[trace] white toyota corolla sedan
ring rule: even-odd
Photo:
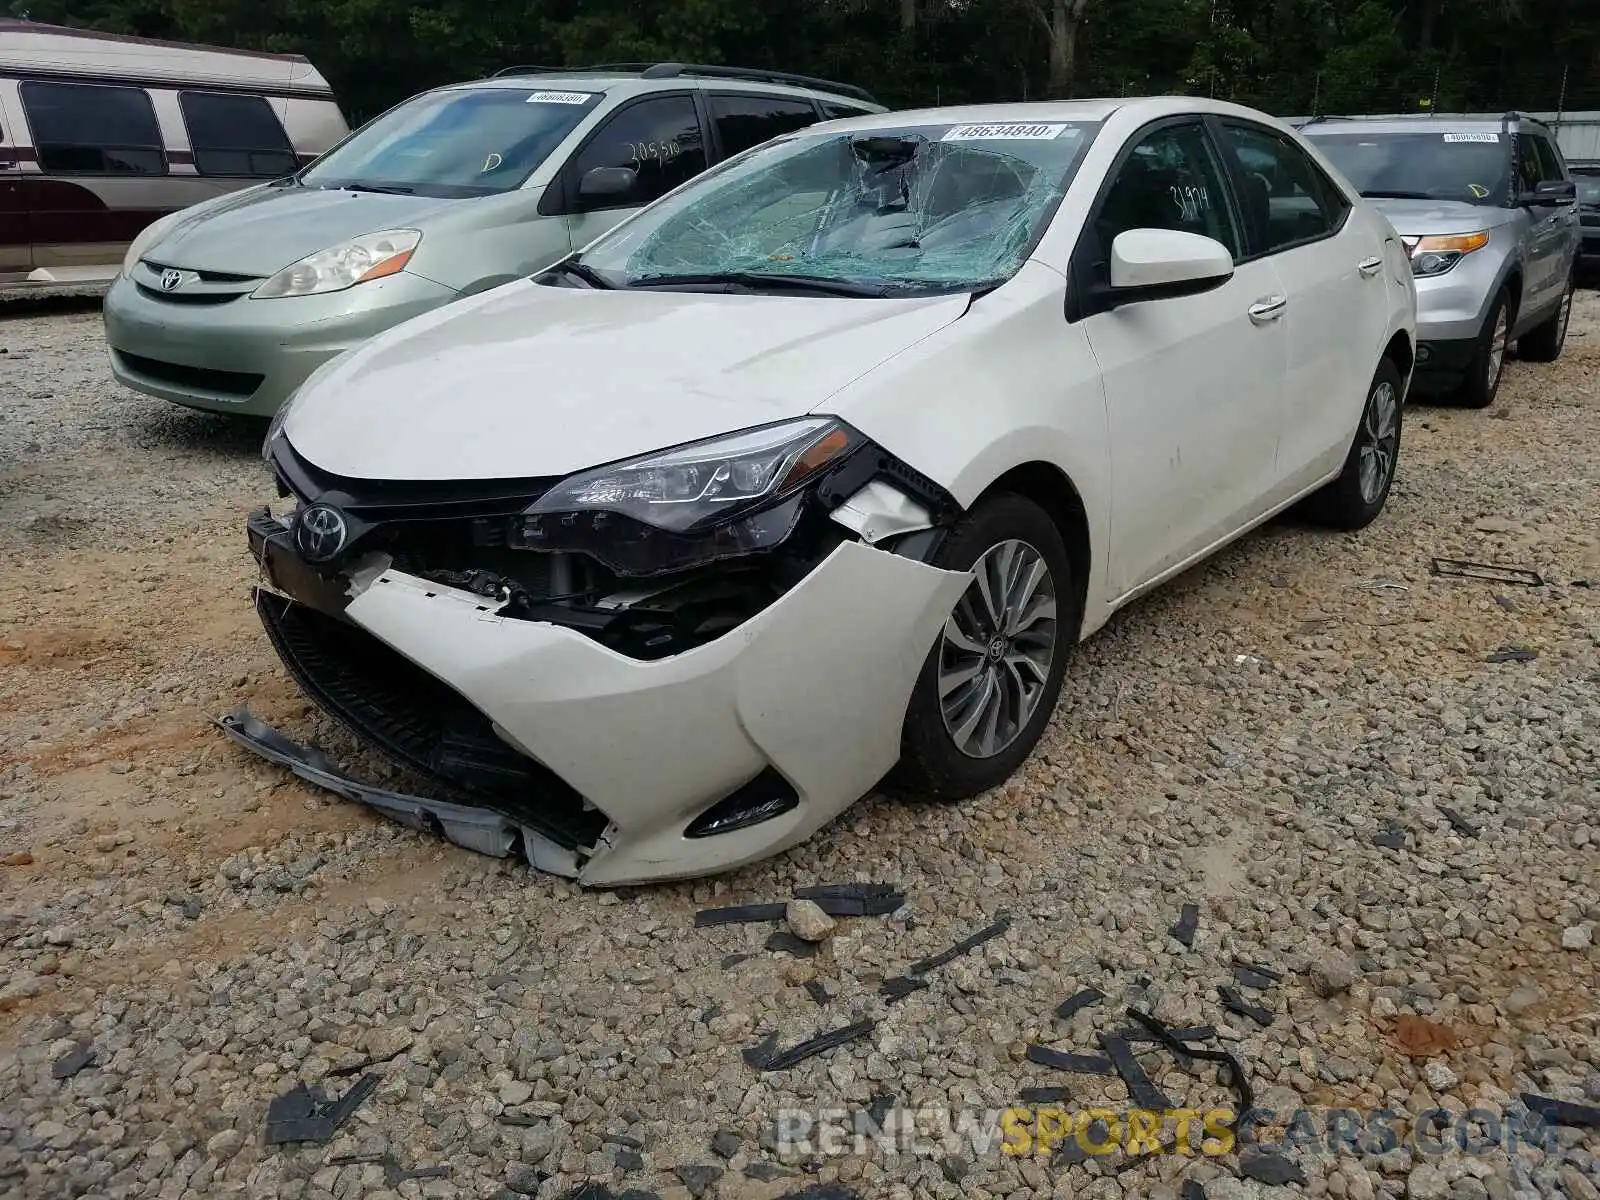
[[[241,710],[222,723],[233,738],[314,781],[468,845],[601,885],[699,875],[759,859],[802,841],[884,780],[914,798],[963,798],[999,784],[1029,755],[1051,717],[1073,646],[1134,599],[1297,501],[1321,524],[1354,531],[1380,514],[1394,478],[1413,352],[1415,293],[1408,258],[1394,231],[1314,149],[1278,120],[1225,103],[1175,98],[933,109],[821,124],[762,145],[689,182],[549,271],[411,320],[322,367],[280,414],[264,446],[287,503],[251,514],[250,541],[265,570],[256,608],[284,662],[310,697],[411,772],[406,791],[365,784]],[[629,186],[626,173],[665,170],[680,146],[635,147],[636,167],[592,171],[581,191],[601,197]]]

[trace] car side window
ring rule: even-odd
[[[835,120],[859,117],[869,115],[870,110],[842,103],[830,101],[820,101],[824,120]]]
[[[33,134],[40,168],[48,174],[162,175],[168,170],[160,130],[148,92],[134,87],[25,81],[19,86],[22,105]]]
[[[1274,253],[1325,237],[1340,229],[1351,204],[1302,149],[1277,132],[1259,127],[1224,122],[1223,134],[1236,157],[1243,179],[1242,207],[1260,253]]]
[[[1237,260],[1242,252],[1242,240],[1228,197],[1222,165],[1202,124],[1196,123],[1162,127],[1139,140],[1113,179],[1094,222],[1102,256],[1108,261],[1112,243],[1119,234],[1138,228],[1170,229],[1209,236],[1227,247]]]
[[[770,97],[746,93],[734,94],[711,94],[708,98],[723,156],[730,157],[773,138],[813,124],[819,119],[810,101],[794,98]]]
[[[1540,156],[1542,177],[1544,181],[1559,181],[1566,178],[1564,166],[1558,150],[1546,136],[1539,135],[1534,138]]]
[[[179,104],[189,136],[197,173],[204,176],[277,178],[294,172],[298,164],[286,133],[265,97],[255,96],[185,91],[179,94]]]
[[[1533,192],[1539,183],[1553,177],[1546,174],[1546,165],[1540,153],[1537,140],[1532,134],[1520,133],[1516,137],[1517,145],[1518,175],[1521,192]]]
[[[628,106],[610,117],[578,155],[573,168],[578,180],[595,168],[630,168],[638,177],[633,191],[606,202],[585,204],[585,208],[630,207],[646,205],[706,169],[706,151],[695,103],[688,94],[649,98]]]

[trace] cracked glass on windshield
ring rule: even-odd
[[[702,176],[594,244],[581,255],[581,264],[619,286],[728,285],[759,287],[769,278],[775,290],[799,282],[834,286],[845,295],[896,295],[966,290],[998,285],[1016,272],[1044,230],[1097,127],[1093,123],[1045,121],[882,128],[861,132],[803,133],[759,147]]]

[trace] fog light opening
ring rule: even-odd
[[[685,830],[684,837],[696,839],[715,836],[754,826],[773,819],[798,807],[799,797],[793,786],[776,770],[770,767],[698,816]]]

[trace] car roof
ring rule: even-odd
[[[1470,114],[1401,114],[1315,117],[1299,125],[1301,132],[1308,136],[1347,133],[1393,133],[1437,131],[1468,132],[1504,132],[1507,128],[1534,127],[1545,129],[1543,123],[1531,117],[1514,113],[1500,115]]]
[[[1132,98],[1098,98],[1064,101],[1036,101],[935,107],[890,111],[824,123],[828,130],[846,131],[928,124],[988,124],[1062,121],[1103,122],[1118,112],[1145,120],[1186,113],[1203,113],[1238,116],[1271,123],[1282,123],[1265,113],[1223,101],[1185,96],[1159,96]]]
[[[832,90],[819,80],[814,86],[785,81],[780,78],[756,79],[702,75],[688,72],[678,75],[646,77],[637,72],[594,70],[530,70],[526,74],[510,73],[448,85],[437,91],[493,88],[584,91],[623,96],[689,88],[826,98],[868,109],[879,109],[881,105],[843,90]]]

